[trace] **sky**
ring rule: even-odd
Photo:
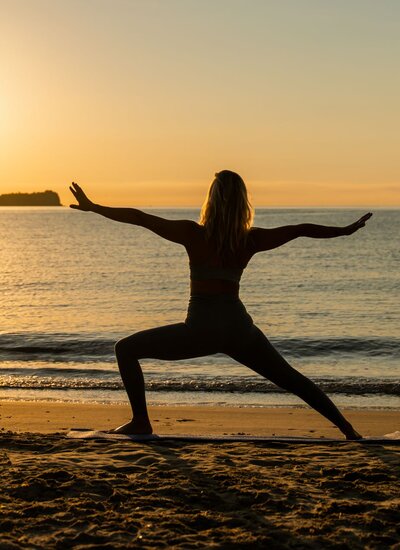
[[[233,169],[245,179],[255,206],[400,206],[400,70],[400,1],[394,0],[89,0],[0,0],[0,193],[57,190],[64,205],[71,203],[67,185],[76,180],[95,202],[112,205],[151,206],[200,206],[216,170]]]

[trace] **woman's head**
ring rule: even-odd
[[[226,256],[237,251],[240,246],[244,244],[253,219],[253,210],[249,201],[245,184],[243,180],[237,173],[228,170],[224,170],[215,174],[215,178],[209,189],[208,194],[201,211],[200,220],[200,224],[205,227],[208,238],[215,240],[219,253]]]

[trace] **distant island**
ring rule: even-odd
[[[43,192],[25,193],[14,193],[4,194],[0,195],[0,206],[61,206],[60,200],[58,195],[55,191],[47,190]]]

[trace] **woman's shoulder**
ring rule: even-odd
[[[179,222],[181,225],[183,230],[187,232],[188,236],[195,236],[200,235],[204,232],[204,227],[200,225],[200,224],[193,220],[183,219],[182,218]]]
[[[195,221],[191,220],[188,220],[188,230],[192,232],[192,234],[196,236],[200,236],[204,237],[205,235],[205,230],[204,226]]]
[[[265,229],[264,228],[252,226],[249,230],[248,232],[248,236],[247,241],[249,247],[254,246],[257,241],[261,238],[265,231]]]
[[[200,247],[205,246],[205,231],[204,227],[195,221],[191,220],[186,220],[187,224],[186,229],[188,237],[188,244],[189,248],[196,248]]]

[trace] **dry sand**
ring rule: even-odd
[[[0,465],[2,480],[0,499],[0,549],[27,548],[242,548],[399,548],[399,505],[400,447],[385,445],[364,446],[354,443],[323,444],[316,446],[256,442],[220,443],[195,443],[171,441],[148,442],[72,440],[54,432],[72,428],[108,428],[127,419],[127,408],[110,406],[11,403],[1,402]],[[174,407],[162,407],[151,410],[155,428],[160,433],[236,433],[329,436],[338,434],[326,421],[308,409],[233,409]],[[399,414],[383,411],[348,411],[348,415],[365,435],[379,435],[398,430]]]

